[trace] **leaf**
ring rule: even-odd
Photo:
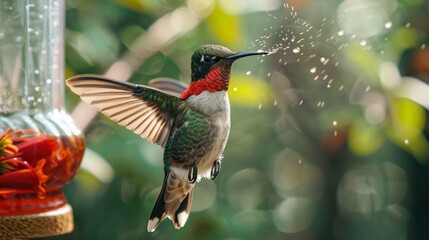
[[[429,154],[429,144],[422,132],[425,126],[426,121],[426,117],[424,108],[415,102],[405,98],[396,98],[392,100],[391,108],[390,123],[387,133],[390,138],[395,144],[412,153],[419,161],[427,161]]]
[[[348,146],[351,152],[357,155],[362,156],[367,156],[373,153],[380,148],[384,141],[384,137],[374,124],[372,125],[365,121],[361,120],[356,120],[353,124],[350,129],[348,135]]]
[[[220,5],[221,4],[217,3],[212,13],[209,17],[207,21],[210,29],[214,37],[218,40],[219,44],[224,45],[231,47],[237,47],[241,45],[244,41],[243,37],[244,35],[242,32],[243,27],[239,17],[226,12]]]
[[[236,104],[242,106],[249,107],[263,105],[272,105],[272,92],[270,86],[262,79],[253,76],[241,75],[234,75],[231,81],[229,88],[229,96],[232,104]]]
[[[395,123],[395,128],[414,128],[421,131],[424,128],[426,120],[425,113],[424,109],[418,104],[411,100],[403,98],[395,98],[392,102],[392,115],[391,113],[392,120],[394,125]]]

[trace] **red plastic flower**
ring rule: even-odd
[[[2,189],[31,190],[37,192],[40,198],[44,197],[46,192],[45,185],[49,178],[44,172],[44,168],[48,158],[56,146],[49,139],[39,132],[30,129],[15,131],[10,133],[10,129],[6,129],[4,133],[0,137],[0,194]],[[28,137],[19,137],[26,135]]]

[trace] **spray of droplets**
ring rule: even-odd
[[[336,75],[340,68],[340,60],[344,51],[351,45],[359,47],[365,50],[369,50],[373,48],[373,43],[367,39],[361,39],[355,34],[342,30],[339,23],[344,18],[340,15],[337,19],[333,20],[326,17],[321,20],[318,24],[314,26],[305,20],[299,17],[297,12],[292,5],[284,3],[283,8],[278,12],[266,12],[267,15],[266,20],[268,27],[263,28],[264,34],[250,44],[250,49],[263,49],[271,52],[273,56],[263,56],[259,58],[259,62],[269,61],[270,65],[275,64],[277,69],[282,67],[286,69],[293,63],[298,64],[302,67],[307,68],[307,75],[303,74],[298,81],[304,81],[311,80],[316,87],[321,86],[331,91],[341,92],[346,89],[350,90]],[[328,104],[327,100],[314,100],[307,102],[315,108],[325,108]],[[394,27],[393,21],[387,21],[384,25],[385,30],[388,31]],[[266,74],[268,82],[272,75],[270,71]],[[303,100],[299,100],[299,106],[303,106]],[[380,50],[380,55],[384,54],[384,50]],[[249,75],[253,72],[249,70],[246,74]],[[388,41],[387,36],[384,41]],[[422,44],[422,48],[427,47]]]
[[[325,17],[319,27],[314,27],[308,22],[299,17],[293,6],[285,3],[281,12],[282,17],[275,16],[272,12],[267,12],[266,22],[271,26],[264,28],[264,35],[252,42],[249,49],[264,49],[274,53],[270,57],[264,56],[260,58],[261,64],[266,59],[271,63],[275,63],[277,67],[282,67],[287,68],[293,63],[298,63],[302,66],[308,67],[308,75],[303,77],[319,82],[326,88],[331,89],[335,86],[337,90],[342,91],[344,87],[342,84],[336,84],[334,79],[330,74],[329,68],[337,68],[339,65],[336,55],[338,50],[347,46],[343,40],[346,35],[344,31],[340,30],[329,36],[324,36],[324,29],[333,25],[336,21],[329,21]],[[331,51],[319,51],[321,44],[334,46]],[[319,108],[323,108],[327,105],[325,101],[315,101],[314,107]],[[268,80],[272,75],[270,71],[266,76]],[[303,100],[299,100],[299,106],[303,105]],[[247,75],[252,74],[252,71],[247,71]]]

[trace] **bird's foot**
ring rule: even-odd
[[[188,179],[190,183],[195,183],[197,179],[198,175],[198,171],[197,164],[194,164],[190,169],[189,167],[188,175]]]
[[[213,163],[213,165],[211,169],[211,179],[214,180],[219,173],[221,168],[221,162],[219,159],[217,160]]]

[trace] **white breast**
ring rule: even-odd
[[[228,96],[226,91],[219,91],[213,93],[206,91],[197,96],[191,96],[186,100],[189,106],[205,114],[211,123],[216,126],[217,131],[214,135],[212,150],[201,160],[198,166],[199,178],[204,177],[209,178],[211,169],[214,161],[221,158],[228,138],[230,127],[230,108]]]
[[[188,105],[197,110],[204,113],[208,116],[215,116],[219,115],[219,117],[228,117],[228,121],[229,119],[230,109],[228,96],[226,91],[222,91],[212,92],[204,91],[198,95],[191,95],[186,101]]]

